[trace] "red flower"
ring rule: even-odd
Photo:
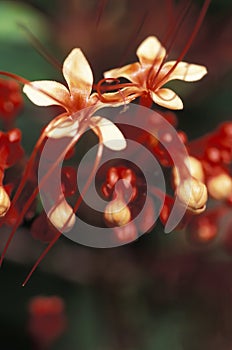
[[[23,100],[19,85],[18,83],[13,80],[8,80],[0,79],[0,117],[3,121],[7,129],[12,122],[12,121],[17,115],[18,113],[21,109],[23,105]]]
[[[37,346],[43,348],[47,348],[63,334],[67,326],[67,323],[65,313],[65,306],[63,301],[60,297],[56,296],[51,296],[47,297],[43,296],[38,296],[30,300],[28,307],[29,315],[28,330],[32,338]]]

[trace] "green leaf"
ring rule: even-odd
[[[14,43],[25,42],[25,35],[24,31],[20,28],[20,24],[31,30],[35,36],[41,40],[47,38],[49,32],[47,23],[45,19],[44,15],[30,6],[23,3],[18,2],[14,1],[0,1],[0,41],[9,43],[10,42]]]

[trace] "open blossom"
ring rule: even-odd
[[[119,129],[109,120],[98,116],[92,116],[96,111],[104,106],[99,100],[96,93],[91,94],[93,82],[93,74],[88,62],[82,52],[79,48],[74,48],[64,61],[63,66],[63,75],[67,83],[68,87],[58,82],[54,81],[44,80],[31,82],[30,84],[25,85],[23,91],[33,103],[39,106],[45,106],[58,105],[64,108],[68,112],[54,120],[48,125],[45,131],[47,136],[53,138],[70,137],[74,137],[79,129],[81,123],[86,123],[86,119],[91,118],[88,124],[99,137],[99,130],[100,130],[102,141],[106,147],[116,150],[125,148],[126,144],[123,136]],[[81,114],[79,112],[86,108],[88,112]],[[115,142],[111,141],[112,137]],[[75,117],[75,113],[77,113],[77,117]]]
[[[122,77],[127,79],[133,84],[129,84],[121,90],[121,98],[123,97],[125,101],[132,100],[137,97],[144,95],[149,95],[152,100],[157,104],[164,107],[175,110],[183,109],[183,103],[179,96],[172,90],[163,86],[170,81],[176,79],[191,82],[200,80],[207,72],[206,67],[181,61],[171,61],[165,62],[166,55],[166,50],[155,36],[150,36],[141,43],[136,52],[139,61],[122,67],[113,69],[104,73],[105,78],[112,78],[114,79]],[[115,94],[110,99],[110,94],[103,94],[106,100],[115,100]]]

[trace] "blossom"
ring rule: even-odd
[[[181,80],[189,82],[198,81],[207,73],[206,67],[181,61],[172,61],[164,62],[167,54],[165,49],[160,42],[155,36],[150,36],[141,43],[136,52],[139,61],[125,66],[107,71],[104,75],[106,79],[115,79],[121,77],[128,79],[132,84],[129,85],[121,90],[121,94],[126,101],[131,95],[131,100],[142,95],[149,95],[152,100],[157,104],[164,107],[175,110],[183,109],[183,103],[179,96],[169,88],[162,87],[171,80]],[[110,94],[108,98],[110,101]]]
[[[29,316],[28,323],[28,330],[37,347],[45,349],[50,348],[53,343],[64,333],[67,327],[67,322],[65,309],[65,305],[63,299],[58,296],[38,296],[33,297],[29,302],[28,307]]]
[[[85,121],[90,115],[85,115],[91,113],[91,119],[89,125],[98,136],[100,131],[103,144],[109,148],[115,150],[123,149],[126,145],[125,140],[121,132],[112,122],[107,119],[97,116],[92,117],[93,113],[104,106],[99,100],[96,93],[92,93],[93,77],[92,71],[88,62],[81,50],[78,48],[74,48],[67,57],[64,62],[62,71],[68,87],[58,82],[48,80],[34,81],[24,86],[23,91],[32,102],[39,106],[44,106],[59,105],[65,109],[66,113],[52,121],[45,130],[48,137],[56,138],[67,137],[74,137],[80,127],[81,122]],[[76,112],[86,109],[86,113],[81,114]],[[78,113],[76,118],[75,113]],[[110,137],[111,142],[108,141]]]

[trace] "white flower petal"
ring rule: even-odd
[[[125,139],[122,133],[114,123],[107,119],[99,116],[91,117],[91,121],[95,123],[93,124],[92,128],[93,130],[98,136],[98,130],[93,126],[96,125],[100,130],[103,141],[103,144],[108,148],[112,150],[119,151],[125,149],[127,144]]]
[[[53,125],[52,129],[47,132],[47,136],[53,138],[58,139],[64,137],[74,137],[77,133],[79,125],[79,124],[78,120],[74,120],[69,116],[70,117],[67,116],[61,120],[59,120]]]
[[[141,68],[141,65],[137,62],[119,68],[115,68],[104,73],[104,77],[107,78],[118,78],[123,77],[127,79],[132,82],[136,83],[138,82],[137,75],[139,72]]]
[[[195,64],[191,64],[186,62],[179,62],[175,69],[173,71],[168,77],[168,81],[172,80],[177,79],[189,82],[197,81],[204,77],[207,73],[207,70],[205,66]],[[170,61],[166,63],[165,63],[162,69],[162,71],[167,71],[167,72],[175,65],[176,61]]]
[[[170,89],[164,88],[160,89],[156,92],[157,93],[151,92],[151,96],[154,102],[159,105],[170,109],[177,110],[183,109],[183,105],[182,101],[178,95]]]
[[[29,83],[31,84],[24,85],[23,91],[31,101],[35,104],[39,106],[45,106],[58,105],[67,106],[68,102],[69,102],[70,98],[69,92],[65,86],[55,81],[52,81],[42,80],[40,81],[36,81]],[[54,100],[52,97],[50,96],[54,96]]]
[[[77,48],[74,48],[64,61],[63,66],[63,74],[68,85],[71,93],[71,95],[75,95],[77,92],[85,95],[89,96],[91,92],[93,83],[93,76],[92,71],[88,62],[81,50]]]
[[[164,58],[166,54],[166,50],[165,49],[161,44],[159,40],[154,36],[150,36],[147,38],[141,43],[136,52],[137,55],[141,64],[144,65],[150,65],[154,64],[155,61],[159,61],[163,59]]]

